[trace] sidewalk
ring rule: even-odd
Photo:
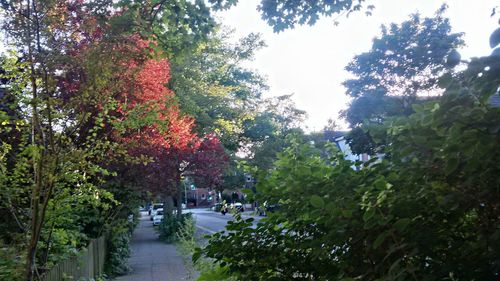
[[[131,243],[131,256],[128,261],[132,271],[127,275],[119,277],[113,280],[120,281],[178,281],[187,280],[187,272],[181,256],[177,253],[175,245],[171,244],[166,244],[158,240],[158,235],[153,228],[152,223],[149,219],[149,216],[143,214],[140,220],[140,222],[133,235]]]

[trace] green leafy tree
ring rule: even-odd
[[[444,62],[448,54],[458,47],[463,46],[462,33],[451,33],[451,26],[448,19],[444,17],[445,9],[444,5],[433,18],[421,18],[419,14],[413,14],[409,20],[398,25],[382,26],[382,35],[374,40],[371,50],[355,57],[345,69],[356,77],[343,82],[348,95],[355,99],[345,114],[350,124],[354,126],[361,124],[365,120],[383,120],[388,116],[407,115],[412,113],[411,107],[416,101],[419,96],[439,94],[438,78],[448,69]]]
[[[236,190],[245,187],[245,171],[242,164],[242,159],[235,157],[229,161],[228,167],[223,176],[223,180],[221,185],[216,191],[221,194],[224,190]]]
[[[284,95],[271,98],[265,100],[259,114],[253,120],[249,120],[246,124],[245,136],[248,140],[247,147],[250,155],[249,164],[262,170],[267,170],[271,168],[278,153],[282,151],[287,145],[287,137],[293,135],[303,135],[303,131],[299,127],[306,115],[305,111],[298,109],[292,99],[292,95]]]
[[[102,188],[103,179],[110,176],[110,172],[102,167],[109,164],[109,152],[123,153],[124,149],[109,141],[107,126],[111,124],[110,108],[116,109],[116,103],[109,103],[110,86],[121,83],[110,83],[110,72],[124,65],[113,65],[113,59],[121,55],[108,50],[105,43],[113,42],[115,47],[126,41],[115,33],[111,36],[106,21],[111,17],[112,1],[89,2],[79,1],[1,1],[2,27],[13,51],[2,61],[2,81],[7,80],[6,85],[2,87],[11,99],[6,104],[10,111],[15,111],[14,115],[2,111],[1,133],[9,137],[2,139],[2,168],[5,172],[0,175],[1,210],[9,215],[4,219],[16,221],[16,229],[10,233],[8,229],[1,230],[1,237],[12,247],[24,253],[17,258],[25,274],[12,275],[12,279],[33,280],[56,262],[85,245],[89,239],[103,233],[103,229],[112,224],[102,220],[111,216],[109,209],[119,204],[110,192]],[[113,54],[104,59],[105,54]],[[114,223],[122,220],[115,218]]]
[[[335,0],[331,1],[323,0],[307,0],[303,1],[283,0],[262,0],[260,6],[259,4],[258,9],[262,14],[262,18],[272,27],[276,33],[288,29],[293,28],[298,25],[302,25],[306,24],[311,25],[315,24],[320,17],[330,17],[334,15],[338,15],[349,14],[353,12],[361,10],[363,7],[362,5],[365,0],[349,0],[345,1]],[[365,11],[367,15],[371,14],[371,10],[375,9],[373,5],[367,5]]]
[[[165,52],[168,58],[171,59],[181,54],[189,52],[196,49],[199,44],[207,39],[210,34],[214,31],[217,25],[211,13],[214,10],[223,10],[229,8],[237,2],[236,0],[219,0],[199,1],[177,0],[157,0],[151,1],[129,0],[117,1],[117,6],[121,8],[122,12],[119,16],[113,18],[111,21],[114,31],[121,34],[126,33],[133,34],[138,33],[147,38],[154,39]]]
[[[265,46],[259,35],[251,34],[241,39],[235,44],[227,43],[232,33],[221,31],[211,36],[195,50],[191,53],[179,56],[172,61],[172,78],[170,85],[175,92],[182,111],[196,118],[196,129],[200,135],[214,132],[219,135],[224,146],[230,151],[235,151],[239,148],[244,132],[244,122],[254,118],[261,95],[267,88],[264,79],[258,74],[241,66],[244,62],[252,59],[256,51]]]
[[[272,170],[258,181],[258,189],[263,200],[280,204],[280,209],[253,227],[252,220],[239,218],[227,225],[227,231],[214,234],[205,248],[194,253],[195,260],[202,254],[218,262],[216,272],[239,279],[270,280],[495,280],[500,273],[499,255],[500,251],[499,213],[498,166],[500,108],[491,101],[498,94],[500,64],[496,56],[492,56],[472,60],[465,71],[457,74],[457,78],[441,77],[441,84],[447,89],[440,99],[421,104],[414,104],[412,115],[389,118],[372,135],[375,141],[385,138],[384,158],[365,163],[359,171],[352,169],[353,162],[344,160],[342,154],[332,147],[322,152],[317,150],[309,143],[295,142],[281,153]]]
[[[462,33],[452,33],[449,21],[444,15],[447,6],[442,6],[433,18],[423,18],[418,14],[411,15],[410,19],[398,25],[382,26],[382,35],[373,41],[372,49],[365,53],[358,55],[345,67],[355,77],[344,82],[347,92],[353,99],[349,108],[342,114],[354,129],[360,126],[364,123],[382,123],[387,117],[413,114],[412,105],[430,99],[436,98],[442,91],[439,86],[438,80],[445,72],[450,71],[450,67],[456,65],[458,61],[448,65],[444,62],[456,53],[455,49],[463,45]],[[364,136],[358,128],[350,137],[351,145],[356,153],[373,152],[372,142],[369,136]]]

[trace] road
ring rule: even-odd
[[[186,212],[191,212],[196,220],[196,224],[198,229],[202,232],[206,234],[212,234],[216,232],[220,231],[224,229],[228,221],[235,219],[231,214],[222,215],[220,212],[216,212],[205,209],[190,209]],[[254,226],[263,217],[253,216],[250,212],[246,212],[242,214],[243,218],[247,218],[252,217],[254,218]]]

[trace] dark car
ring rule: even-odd
[[[213,210],[211,211],[219,212],[221,211],[223,204],[221,203],[216,203],[211,209]]]
[[[277,211],[279,208],[280,207],[279,204],[270,204],[272,205],[263,206],[259,207],[258,210],[260,216],[265,216],[268,214],[266,213],[271,213]]]

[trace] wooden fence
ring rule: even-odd
[[[43,281],[80,280],[92,280],[96,279],[103,274],[104,265],[106,254],[106,241],[104,237],[102,237],[91,240],[87,248],[83,249],[76,255],[56,265],[48,271],[43,274],[39,280]]]

